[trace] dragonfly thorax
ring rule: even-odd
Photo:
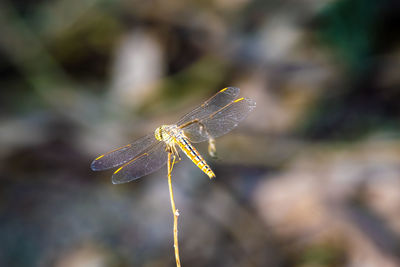
[[[156,139],[160,141],[163,141],[169,144],[172,142],[173,142],[175,135],[176,137],[180,130],[176,125],[162,125],[156,129],[154,134]]]

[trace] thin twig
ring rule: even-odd
[[[173,194],[171,178],[172,171],[175,161],[175,156],[173,156],[173,160],[171,164],[171,154],[173,153],[168,153],[168,160],[167,164],[168,170],[168,181],[170,196],[172,212],[173,212],[174,220],[173,232],[174,236],[174,246],[176,262],[177,267],[181,267],[179,254],[178,239],[178,220],[179,212],[175,207],[174,197]]]

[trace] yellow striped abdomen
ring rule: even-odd
[[[209,176],[210,179],[215,177],[214,173],[202,157],[198,152],[190,143],[185,137],[180,136],[176,138],[176,142],[184,153],[191,159],[193,163],[205,173]]]

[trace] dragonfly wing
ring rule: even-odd
[[[212,97],[206,101],[200,106],[195,109],[184,116],[176,123],[179,126],[191,121],[195,119],[200,119],[205,118],[209,116],[215,112],[228,104],[234,100],[239,95],[240,89],[235,87],[228,87],[221,90]]]
[[[151,173],[159,169],[164,165],[165,165],[168,159],[168,154],[166,151],[166,146],[164,142],[159,142],[133,159],[132,159],[123,165],[118,169],[114,173],[112,177],[112,183],[116,184],[128,182],[134,180]]]
[[[97,171],[105,170],[119,166],[131,160],[143,152],[147,148],[158,142],[155,138],[153,133],[151,133],[139,139],[132,143],[127,145],[111,151],[100,156],[93,161],[91,165],[92,170]]]
[[[194,123],[182,128],[185,134],[191,142],[197,143],[205,141],[209,139],[218,137],[227,133],[237,126],[239,122],[246,118],[249,113],[254,109],[256,105],[255,101],[248,98],[239,98],[239,99],[232,101],[224,106],[205,117],[198,120],[198,123]]]

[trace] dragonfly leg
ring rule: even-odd
[[[178,150],[175,145],[175,143],[172,147],[174,157],[176,157],[178,161],[177,162],[181,161],[181,158]]]
[[[215,139],[211,137],[210,139],[209,137],[209,142],[208,151],[211,157],[216,158],[217,158],[216,147],[216,143]]]
[[[167,145],[166,150],[166,152],[172,154],[172,157],[173,155],[174,159],[177,159],[177,162],[176,163],[182,160],[181,159],[181,158],[177,148],[176,148],[175,144],[171,144],[173,145]]]

